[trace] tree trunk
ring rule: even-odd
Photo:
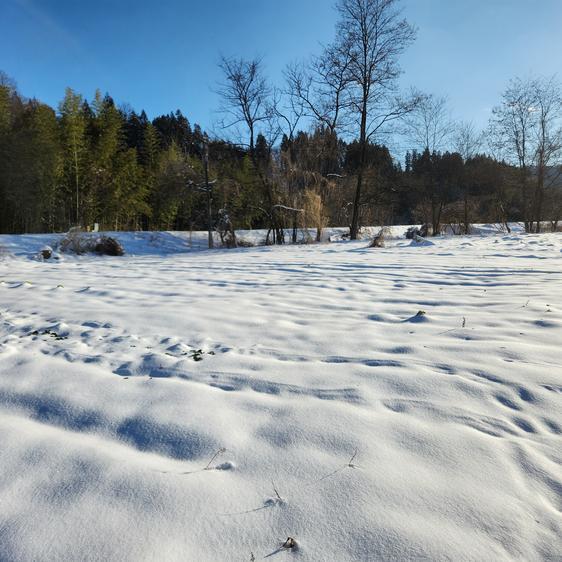
[[[523,219],[525,227],[525,231],[528,233],[532,231],[532,221],[529,215],[529,207],[527,197],[527,169],[524,163],[521,170],[522,172],[521,193],[522,205]]]
[[[361,122],[360,135],[360,159],[357,180],[356,191],[353,204],[353,211],[350,232],[350,239],[355,241],[358,237],[359,229],[359,221],[360,201],[364,175],[366,160],[367,138],[367,122],[368,100],[368,92],[364,92],[363,96]]]
[[[538,181],[537,188],[535,210],[536,230],[537,234],[541,232],[541,224],[543,207],[544,199],[544,167],[545,166],[541,165],[538,176]]]

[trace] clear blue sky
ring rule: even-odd
[[[24,95],[33,96],[55,106],[69,85],[90,99],[96,87],[111,94],[118,103],[128,102],[137,112],[144,108],[150,117],[180,108],[191,121],[208,128],[216,119],[217,100],[211,90],[219,77],[216,66],[220,54],[250,56],[263,55],[271,80],[280,80],[282,68],[289,61],[305,57],[333,37],[335,18],[332,0],[82,0],[0,0],[0,68],[13,77]],[[562,0],[404,0],[405,16],[419,29],[418,38],[403,59],[403,85],[414,85],[424,91],[448,96],[454,117],[484,125],[506,82],[515,75],[558,74],[562,79]]]

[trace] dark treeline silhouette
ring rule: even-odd
[[[522,221],[529,232],[539,231],[547,220],[555,230],[562,215],[561,163],[562,147],[562,97],[558,83],[552,79],[513,80],[506,89],[486,131],[477,134],[470,124],[454,124],[447,115],[446,100],[412,90],[404,95],[397,90],[398,57],[414,39],[414,29],[399,15],[398,0],[340,0],[337,6],[340,17],[334,42],[308,61],[286,67],[284,89],[272,88],[266,80],[262,60],[223,58],[219,64],[224,77],[220,88],[223,138],[210,138],[179,111],[150,120],[145,113],[117,106],[109,94],[96,93],[90,101],[68,88],[57,109],[21,95],[11,79],[0,72],[0,233],[67,231],[72,226],[90,227],[96,223],[104,230],[207,230],[209,203],[212,211],[211,225],[223,230],[264,228],[271,243],[285,243],[285,231],[310,228],[349,226],[351,238],[356,238],[362,225],[427,223],[437,235],[444,225],[454,225],[456,232],[469,233],[471,223]],[[384,141],[399,135],[410,144],[403,164],[395,160]]]

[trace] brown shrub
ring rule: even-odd
[[[122,245],[114,238],[106,236],[102,236],[101,238],[97,239],[96,244],[93,250],[98,254],[102,255],[115,256],[124,256],[124,249]]]

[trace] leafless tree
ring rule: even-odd
[[[556,180],[558,174],[551,174],[553,166],[560,163],[562,152],[562,94],[559,83],[553,78],[517,78],[510,82],[502,97],[502,103],[493,110],[491,125],[492,139],[497,153],[519,167],[521,211],[527,232],[540,231],[545,195],[545,188],[551,182]]]
[[[477,155],[482,145],[482,136],[476,129],[473,123],[469,122],[460,122],[455,125],[455,129],[453,133],[453,146],[456,152],[460,154],[465,164]],[[465,166],[461,186],[463,194],[463,200],[462,223],[464,234],[469,234],[471,229],[470,210],[474,205],[470,205],[469,196],[474,182],[474,178],[468,166]]]
[[[398,58],[415,38],[415,30],[401,15],[398,5],[398,0],[339,0],[337,7],[339,15],[337,44],[349,50],[350,58],[348,70],[350,94],[349,114],[357,128],[360,153],[350,232],[351,239],[357,239],[359,228],[359,214],[362,190],[366,168],[367,145],[374,137],[385,132],[388,125],[412,111],[420,101],[416,95],[405,99],[397,95],[397,79],[400,74]]]
[[[306,115],[306,111],[304,107],[304,102],[300,99],[291,95],[287,92],[275,88],[273,93],[271,109],[272,119],[272,129],[277,131],[277,138],[280,134],[284,134],[291,142],[302,119]]]
[[[272,90],[264,76],[261,59],[248,60],[241,58],[230,58],[222,57],[219,66],[223,73],[224,79],[218,90],[222,103],[220,110],[226,118],[222,125],[224,129],[234,129],[240,132],[240,127],[245,128],[248,140],[245,144],[248,148],[253,165],[258,175],[264,191],[265,201],[262,209],[270,222],[270,229],[273,233],[275,242],[284,243],[284,233],[277,208],[273,182],[269,176],[269,171],[263,162],[259,161],[256,154],[256,141],[259,133],[263,134],[270,148],[279,136],[279,129]]]
[[[559,84],[554,78],[534,80],[533,84],[536,100],[534,109],[537,120],[535,138],[536,144],[534,162],[536,170],[536,175],[531,218],[535,221],[534,232],[540,232],[545,199],[545,190],[559,179],[561,171],[560,166],[553,166],[559,164],[562,153],[562,92]]]
[[[302,107],[304,114],[322,127],[326,128],[332,133],[343,127],[344,110],[349,107],[350,101],[348,93],[348,87],[350,83],[350,68],[352,52],[348,45],[338,43],[325,48],[320,56],[315,56],[306,64],[290,64],[285,71],[285,77],[287,84],[287,94]]]
[[[502,104],[493,110],[491,125],[492,139],[496,154],[501,154],[511,162],[518,165],[520,172],[520,193],[522,217],[527,231],[531,230],[527,190],[529,171],[532,161],[532,140],[535,117],[534,112],[534,95],[529,81],[524,81],[520,79],[512,80],[502,96]]]
[[[450,115],[447,99],[430,94],[422,97],[413,111],[409,114],[405,120],[408,135],[416,147],[429,150],[431,152],[443,150],[450,139],[454,129],[454,125]]]
[[[220,112],[225,116],[221,124],[224,129],[233,129],[239,132],[241,127],[245,128],[249,139],[244,143],[253,154],[259,125],[271,119],[271,97],[272,91],[264,75],[263,70],[262,60],[258,58],[248,60],[241,58],[229,58],[222,56],[219,66],[223,73],[224,81],[219,87],[217,91],[222,101]]]
[[[520,188],[521,210],[527,232],[540,231],[541,220],[544,202],[545,188],[552,179],[550,172],[554,165],[559,164],[562,153],[562,94],[560,86],[554,78],[526,79],[517,78],[511,81],[503,95],[501,105],[494,109],[491,124],[491,130],[496,152],[519,167],[520,171]]]
[[[453,139],[453,146],[456,152],[460,154],[465,162],[478,154],[482,147],[483,140],[481,133],[477,131],[477,130],[472,122],[459,122],[454,126]]]

